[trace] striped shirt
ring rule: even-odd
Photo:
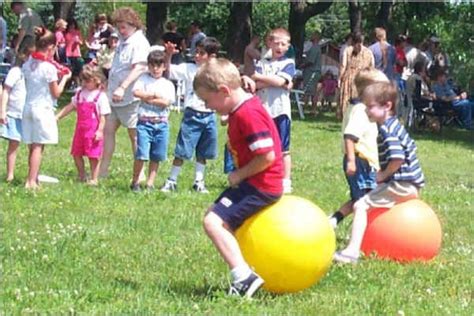
[[[399,169],[389,178],[385,181],[388,182],[392,180],[409,182],[418,187],[424,187],[424,176],[419,163],[416,153],[417,148],[414,142],[396,117],[389,117],[379,128],[379,134],[377,139],[379,155],[379,161],[381,170],[386,170],[390,160],[397,159],[402,159],[403,163]]]

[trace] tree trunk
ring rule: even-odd
[[[377,16],[377,25],[375,26],[382,27],[385,29],[387,29],[393,3],[393,0],[389,0],[391,1],[382,1]]]
[[[359,32],[360,34],[361,30],[362,14],[360,4],[357,0],[349,0],[349,8],[350,28],[352,33],[356,33]]]
[[[308,20],[312,17],[325,11],[333,4],[329,1],[321,2],[312,2],[310,3],[304,0],[290,1],[289,26],[289,30],[291,37],[291,42],[295,49],[296,57],[298,63],[301,59],[305,37],[305,25]]]
[[[243,62],[243,53],[246,46],[250,41],[252,29],[251,23],[252,11],[252,1],[246,1],[240,2],[232,1],[230,4],[230,13],[228,21],[228,33],[226,46],[228,50],[227,53],[227,57],[232,60],[241,63]]]
[[[56,20],[60,18],[66,20],[73,17],[74,15],[74,9],[76,4],[76,0],[62,0],[58,1],[54,1],[52,2],[53,8],[53,15],[55,19]]]
[[[146,19],[146,36],[149,41],[151,45],[157,44],[164,32],[164,25],[167,18],[167,14],[168,2],[147,2]]]

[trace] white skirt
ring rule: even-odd
[[[53,107],[37,106],[24,108],[22,121],[22,141],[27,144],[58,144],[58,128]]]

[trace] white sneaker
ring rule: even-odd
[[[205,186],[205,185],[204,181],[195,181],[192,188],[197,192],[204,194],[208,194],[209,192]]]
[[[170,179],[167,179],[165,182],[165,183],[160,190],[163,192],[173,192],[177,190],[177,182]]]

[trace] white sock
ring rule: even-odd
[[[195,182],[202,181],[204,180],[204,174],[206,166],[207,165],[197,162],[196,161],[195,168]]]
[[[338,222],[337,224],[337,220],[336,218],[331,216],[329,219],[329,221],[331,225],[334,229],[337,228]]]
[[[169,179],[175,182],[176,182],[181,170],[181,166],[174,166],[173,164],[170,174]]]
[[[234,282],[235,281],[239,281],[244,280],[248,277],[249,277],[252,272],[252,271],[248,265],[247,264],[243,264],[239,266],[238,266],[231,270],[231,276]]]

